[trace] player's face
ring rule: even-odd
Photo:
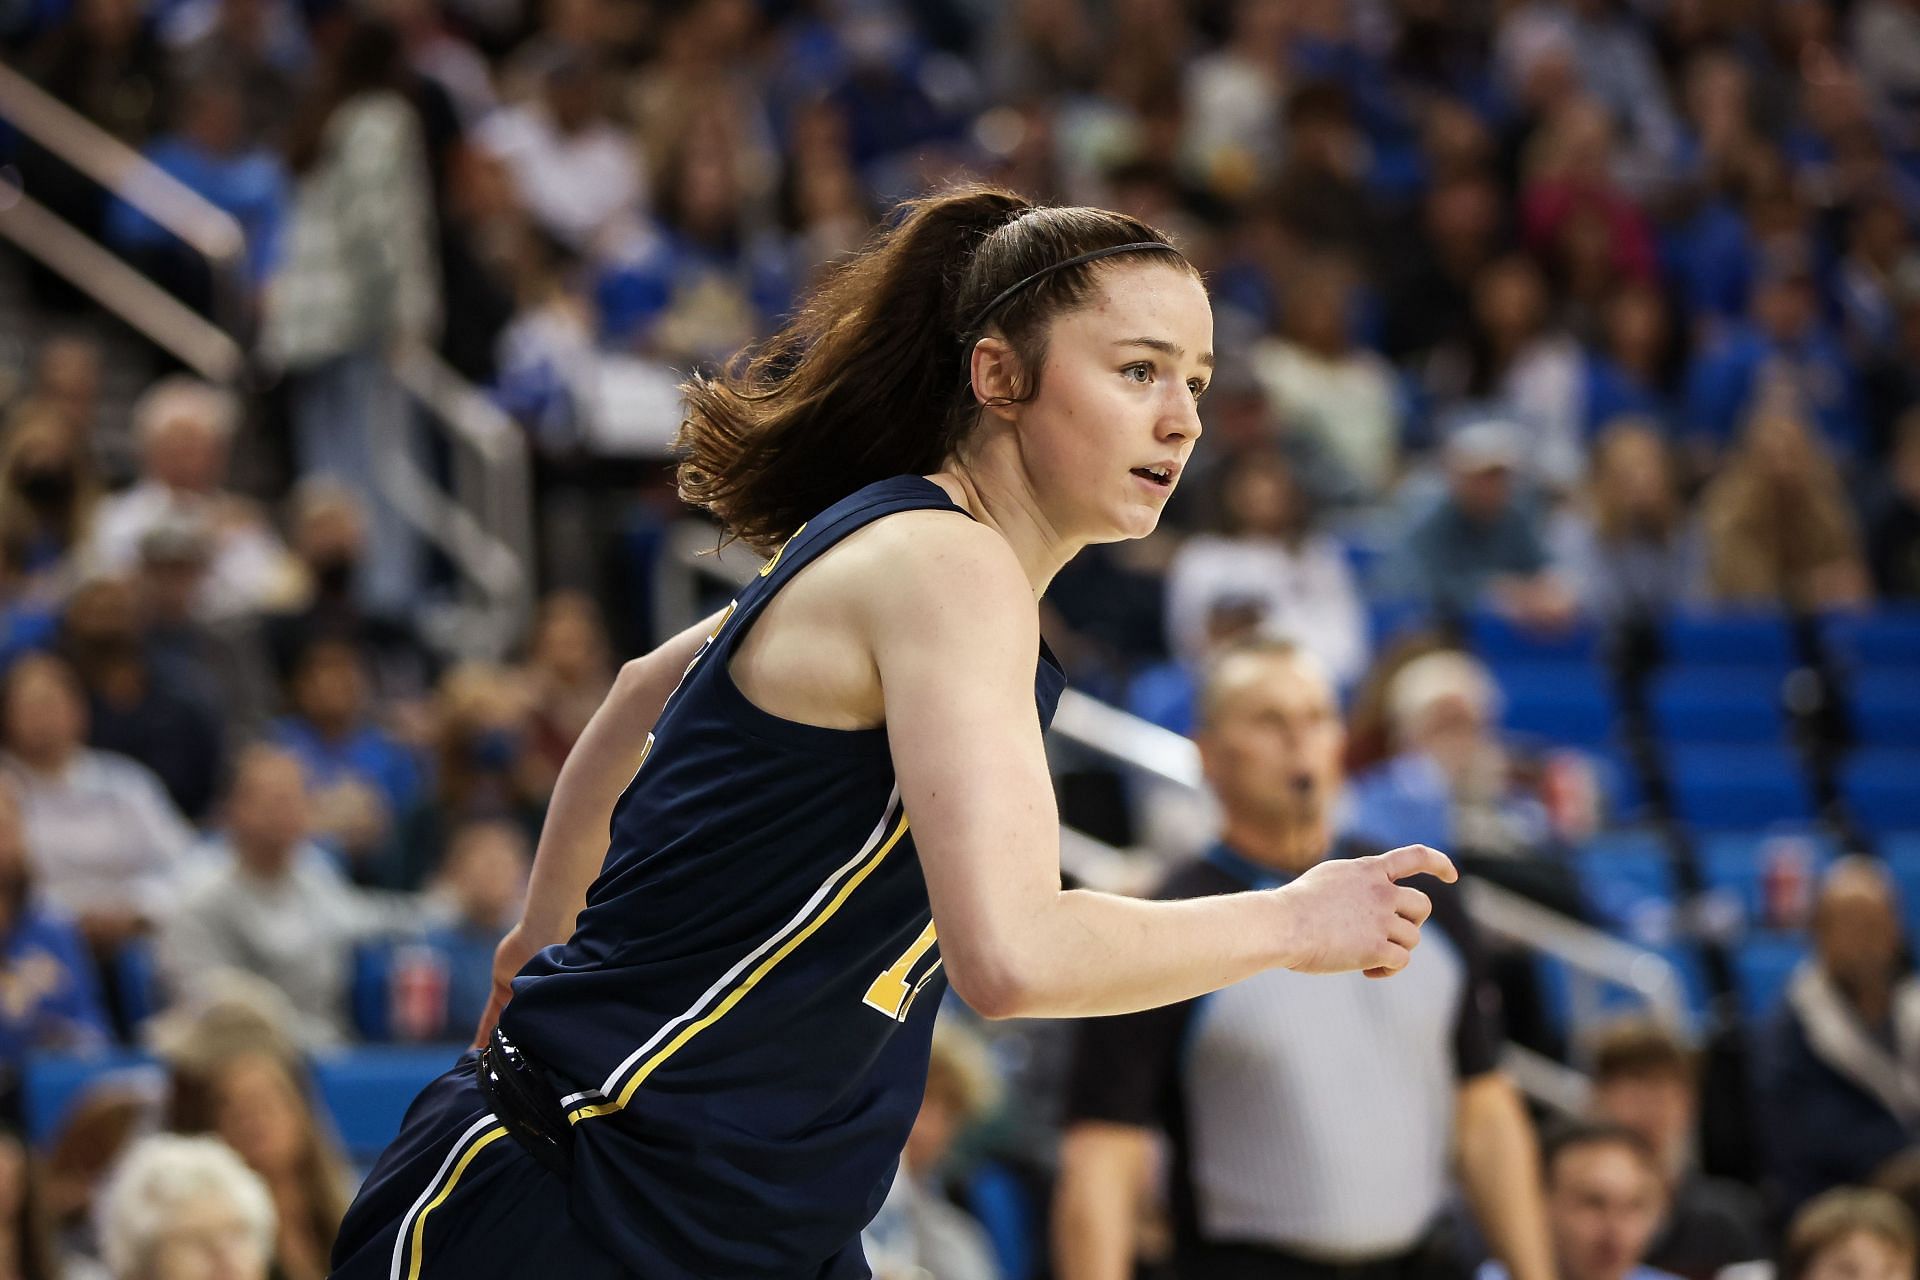
[[[1172,265],[1139,261],[1105,270],[1092,302],[1055,320],[1050,330],[1046,366],[1035,397],[1021,408],[1018,435],[1021,459],[1050,524],[1061,537],[1093,543],[1143,537],[1152,532],[1201,431],[1195,400],[1212,375],[1213,320],[1205,289],[1189,271]]]
[[[1655,1171],[1635,1152],[1617,1143],[1592,1143],[1563,1150],[1555,1161],[1548,1196],[1549,1217],[1562,1276],[1567,1280],[1620,1280],[1639,1264],[1665,1209],[1663,1187]]]

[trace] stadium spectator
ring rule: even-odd
[[[1292,639],[1320,659],[1340,687],[1349,686],[1363,670],[1367,656],[1364,612],[1356,582],[1339,543],[1314,528],[1313,514],[1284,457],[1275,449],[1243,454],[1225,478],[1221,504],[1225,533],[1197,535],[1183,543],[1168,568],[1166,613],[1170,648],[1194,671],[1217,646],[1210,633],[1216,607],[1227,601],[1253,606],[1261,634]]]
[[[276,1228],[276,1208],[266,1185],[226,1146],[214,1138],[161,1134],[142,1139],[127,1152],[101,1197],[101,1238],[103,1259],[113,1280],[182,1280],[186,1277],[217,1276],[224,1280],[267,1280]]]
[[[1281,118],[1289,82],[1288,53],[1297,23],[1288,5],[1277,0],[1237,0],[1228,9],[1226,36],[1219,48],[1196,56],[1188,66],[1184,94],[1188,109],[1180,144],[1183,167],[1198,186],[1231,198],[1242,197],[1273,182],[1279,173],[1287,135],[1275,125]],[[1063,6],[1053,5],[1046,10],[1058,14]],[[1029,10],[1042,11],[1042,5],[1028,5]]]
[[[538,835],[553,777],[533,745],[530,688],[515,669],[471,661],[449,670],[441,681],[434,707],[435,749],[432,800],[401,811],[405,823],[400,831],[397,870],[391,884],[410,889],[419,887],[438,866],[451,831],[469,822],[500,819],[517,825],[531,839]]]
[[[102,501],[93,521],[86,557],[93,568],[113,573],[127,573],[138,567],[142,538],[166,521],[199,521],[211,539],[211,558],[196,606],[207,618],[223,618],[283,607],[297,585],[290,555],[262,511],[227,488],[229,450],[241,415],[235,396],[182,374],[162,379],[144,392],[131,413],[142,454],[142,475],[135,485]]]
[[[67,427],[69,439],[98,441],[100,436],[104,352],[98,340],[82,331],[55,331],[44,340],[34,358],[32,373],[24,399],[51,414]]]
[[[204,996],[206,982],[222,969],[239,968],[262,976],[287,997],[298,1020],[295,1034],[306,1048],[330,1045],[354,1038],[347,1003],[358,944],[397,935],[416,934],[430,924],[414,897],[374,893],[353,887],[313,841],[312,808],[300,762],[287,753],[256,744],[240,756],[225,807],[225,831],[213,846],[209,865],[191,880],[161,927],[158,942],[159,976],[176,1000]]]
[[[1353,488],[1370,504],[1384,499],[1399,475],[1401,452],[1401,396],[1392,370],[1380,356],[1358,345],[1354,330],[1359,281],[1350,263],[1330,258],[1303,262],[1289,278],[1282,335],[1256,344],[1250,358],[1276,415],[1288,421],[1290,432],[1313,437],[1342,465]]]
[[[1611,423],[1596,442],[1593,468],[1580,507],[1559,519],[1553,529],[1554,559],[1579,596],[1582,613],[1606,623],[1650,622],[1703,599],[1707,561],[1701,530],[1685,504],[1673,451],[1664,436],[1645,420],[1625,419]]]
[[[1488,607],[1530,628],[1551,631],[1565,626],[1574,616],[1576,602],[1568,586],[1549,563],[1544,525],[1515,474],[1522,460],[1513,425],[1497,420],[1481,420],[1456,428],[1444,445],[1448,493],[1404,532],[1388,572],[1399,590],[1445,614],[1460,616]]]
[[[1541,850],[1552,834],[1541,802],[1520,783],[1519,760],[1497,737],[1501,695],[1485,665],[1464,652],[1444,649],[1411,659],[1393,676],[1385,694],[1392,758],[1354,779],[1348,827],[1357,836],[1392,846],[1415,830],[1442,841],[1456,853],[1517,862]],[[1515,867],[1502,874],[1523,874]]]
[[[49,605],[70,585],[99,500],[100,482],[82,439],[74,434],[68,421],[47,408],[30,403],[7,422],[0,450],[0,566],[13,586],[13,593]]]
[[[394,844],[400,824],[410,819],[426,794],[422,765],[412,749],[373,720],[367,671],[360,653],[347,641],[323,636],[308,643],[294,661],[289,683],[290,713],[274,722],[269,737],[300,761],[315,808],[315,825],[321,837],[341,854],[354,878],[367,883],[400,884],[409,864],[409,853]]]
[[[299,9],[284,0],[188,0],[172,9],[165,37],[171,48],[172,75],[176,82],[195,85],[219,77],[239,94],[241,128],[247,145],[278,149],[297,105],[301,80],[312,61],[312,41]]]
[[[476,1026],[491,994],[492,966],[496,947],[509,928],[518,921],[531,865],[531,841],[524,830],[508,822],[491,820],[468,823],[453,832],[434,886],[434,895],[449,901],[454,919],[429,930],[425,940],[444,956],[448,978],[446,1025],[455,1037]]]
[[[46,90],[122,142],[137,149],[152,135],[163,119],[167,101],[164,52],[159,43],[150,14],[137,0],[74,0],[68,20],[48,31],[30,52],[24,64]],[[99,204],[77,208],[60,199],[53,206],[64,214],[80,213],[82,229],[98,231]],[[63,196],[77,186],[71,176],[62,185]]]
[[[631,234],[647,206],[647,192],[631,136],[617,126],[606,110],[606,79],[598,57],[590,48],[556,50],[539,74],[539,97],[501,110],[480,126],[475,142],[504,162],[522,202],[542,229],[576,254],[591,259],[607,255],[620,237]]]
[[[1812,927],[1815,954],[1790,980],[1784,1005],[1768,1024],[1757,1055],[1771,1179],[1781,1203],[1794,1209],[1828,1188],[1865,1180],[1876,1168],[1920,1139],[1920,1068],[1910,1039],[1895,1039],[1895,1030],[1920,1011],[1920,980],[1905,972],[1895,889],[1883,867],[1871,859],[1850,856],[1834,866],[1820,886]]]
[[[433,660],[407,614],[366,605],[363,584],[366,562],[375,552],[368,546],[366,506],[354,492],[333,479],[323,476],[305,479],[289,498],[292,546],[311,588],[303,605],[266,617],[265,630],[276,669],[283,679],[289,677],[302,650],[316,636],[343,641],[365,656],[375,694],[385,705],[403,707],[428,695],[433,678]]]
[[[978,1221],[948,1198],[943,1181],[957,1140],[998,1104],[1001,1084],[985,1044],[956,1020],[944,1017],[936,1025],[930,1054],[924,1098],[909,1135],[890,1203],[905,1225],[901,1233],[911,1244],[886,1257],[891,1265],[917,1267],[942,1280],[991,1280],[1009,1273],[1004,1260],[996,1258],[992,1242]]]
[[[1128,1276],[1135,1256],[1136,1210],[1151,1183],[1154,1131],[1165,1130],[1174,1143],[1171,1192],[1179,1273],[1221,1278],[1328,1275],[1326,1258],[1365,1274],[1438,1277],[1456,1273],[1440,1231],[1450,1164],[1456,1157],[1468,1200],[1490,1245],[1521,1277],[1551,1274],[1531,1126],[1514,1086],[1494,1068],[1499,1031],[1471,929],[1455,898],[1434,890],[1436,929],[1393,982],[1306,980],[1286,974],[1253,978],[1198,1001],[1083,1023],[1071,1088],[1055,1217],[1056,1272],[1067,1280]],[[1198,736],[1203,767],[1224,814],[1221,838],[1202,861],[1182,867],[1163,886],[1163,897],[1191,897],[1279,884],[1323,859],[1357,851],[1336,837],[1343,735],[1331,687],[1313,660],[1291,646],[1269,642],[1229,653],[1215,666],[1200,700]]]
[[[249,614],[210,620],[199,613],[203,579],[213,553],[213,541],[199,520],[167,519],[142,537],[134,583],[145,639],[146,655],[153,668],[213,707],[229,741],[242,743],[260,735],[278,704],[279,695],[260,618]]]
[[[1775,604],[1797,609],[1815,610],[1863,604],[1872,596],[1856,518],[1833,458],[1802,417],[1783,411],[1762,411],[1749,422],[1740,443],[1700,499],[1706,548],[1708,595],[1716,601],[1749,606]]]
[[[1824,1192],[1801,1208],[1787,1228],[1780,1280],[1911,1280],[1920,1254],[1920,1231],[1910,1210],[1888,1191],[1847,1187]]]
[[[550,593],[540,605],[522,675],[529,688],[532,705],[530,728],[532,751],[552,778],[612,683],[615,669],[601,612],[591,596],[579,591],[562,590]]]
[[[287,176],[278,156],[246,137],[245,103],[238,85],[224,78],[207,77],[187,83],[177,97],[175,128],[151,141],[144,151],[147,160],[235,220],[245,238],[238,302],[248,305],[279,259],[281,234],[288,201]],[[252,314],[250,305],[239,311],[223,310],[222,281],[210,278],[202,260],[138,207],[116,199],[108,209],[106,232],[111,241],[155,278],[197,309],[225,322]]]
[[[661,160],[655,218],[649,226],[620,245],[593,286],[603,342],[674,363],[721,363],[785,313],[792,300],[787,249],[775,230],[759,222],[741,186],[735,154],[737,126],[718,112],[695,117]]]
[[[390,351],[430,340],[438,322],[432,198],[421,126],[405,92],[408,83],[397,34],[387,23],[357,18],[324,65],[289,140],[289,167],[297,179],[283,262],[268,287],[261,342],[267,355],[290,376],[288,393],[297,461],[302,475],[329,474],[368,498],[371,554],[360,588],[367,605],[398,613],[412,608],[420,583],[417,538],[387,496],[385,457],[411,456],[412,404],[386,365]]]
[[[1632,1020],[1610,1026],[1593,1046],[1594,1105],[1599,1118],[1632,1130],[1652,1149],[1663,1169],[1668,1189],[1665,1217],[1644,1255],[1650,1266],[1693,1280],[1708,1280],[1728,1265],[1766,1258],[1769,1251],[1762,1206],[1756,1192],[1734,1181],[1705,1175],[1696,1164],[1696,1142],[1699,1126],[1697,1067],[1694,1056],[1671,1030],[1652,1020]]]
[[[49,904],[76,919],[98,958],[110,957],[124,941],[147,931],[173,905],[178,872],[193,837],[157,778],[148,769],[122,756],[87,748],[85,697],[71,668],[56,656],[34,655],[20,659],[7,674],[4,690],[4,754],[0,756],[0,771],[11,781],[19,797],[33,870]]]
[[[1664,1176],[1654,1152],[1635,1131],[1605,1124],[1572,1125],[1543,1139],[1541,1156],[1557,1274],[1563,1280],[1669,1280],[1669,1274],[1645,1263],[1646,1251],[1666,1209]],[[1480,1280],[1504,1280],[1508,1272],[1497,1261],[1481,1267]]]
[[[36,1157],[20,1134],[8,1128],[0,1127],[0,1272],[16,1280],[60,1280],[75,1273],[74,1261],[63,1256],[57,1245],[45,1203],[43,1179],[38,1170]]]
[[[1867,553],[1877,594],[1889,599],[1912,601],[1920,598],[1920,408],[1903,414],[1897,426],[1882,488],[1873,497],[1868,516]]]
[[[0,785],[0,1097],[10,1092],[25,1055],[42,1050],[85,1051],[105,1045],[111,1033],[101,1007],[94,964],[76,927],[39,900],[26,847],[19,806],[10,786]],[[4,1272],[8,1220],[5,1138],[0,1136],[0,1272]]]
[[[1728,449],[1750,416],[1771,408],[1805,413],[1818,430],[1825,449],[1844,462],[1857,465],[1865,460],[1867,441],[1858,373],[1820,317],[1821,299],[1808,248],[1791,242],[1767,245],[1758,253],[1749,320],[1735,325],[1697,354],[1687,380],[1686,428],[1715,448]]]
[[[1467,391],[1491,404],[1520,429],[1511,432],[1512,465],[1519,467],[1529,480],[1556,490],[1571,490],[1582,478],[1585,461],[1582,445],[1583,358],[1578,344],[1554,323],[1547,283],[1532,259],[1515,254],[1490,264],[1477,276],[1474,294],[1473,367]]]
[[[1611,289],[1602,307],[1599,341],[1590,345],[1586,356],[1583,401],[1584,438],[1594,439],[1608,423],[1625,416],[1648,420],[1671,433],[1677,414],[1672,395],[1672,368],[1675,343],[1667,303],[1662,293],[1651,285],[1628,282]]]
[[[1422,196],[1417,230],[1386,245],[1382,346],[1387,355],[1410,366],[1419,383],[1435,394],[1464,394],[1467,371],[1462,339],[1471,331],[1476,279],[1497,253],[1501,240],[1503,211],[1501,191],[1491,175],[1478,169],[1438,175]]]
[[[209,1128],[238,1155],[271,1192],[277,1220],[272,1253],[272,1272],[286,1280],[325,1280],[329,1257],[351,1191],[346,1166],[292,1065],[284,1059],[267,1051],[237,1052],[211,1071]]]
[[[150,657],[133,582],[125,578],[96,577],[81,585],[69,599],[59,632],[60,651],[70,662],[88,696],[88,745],[138,761],[162,781],[173,804],[192,822],[202,821],[211,805],[225,761],[226,734],[215,704],[202,687],[182,680],[172,668],[156,665]]]
[[[1582,239],[1594,248],[1599,283],[1621,279],[1651,283],[1656,273],[1654,234],[1646,215],[1619,187],[1613,122],[1620,114],[1593,97],[1576,97],[1557,107],[1542,123],[1529,143],[1528,174],[1519,198],[1522,236],[1532,252],[1563,267],[1563,283],[1576,290],[1595,281],[1565,270],[1569,265],[1570,237]]]

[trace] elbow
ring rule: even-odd
[[[975,959],[962,963],[950,956],[946,961],[949,984],[962,1001],[981,1017],[993,1021],[1034,1015],[1034,1001],[1030,983],[1025,980],[1016,964]]]

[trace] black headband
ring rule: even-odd
[[[1180,251],[1172,245],[1157,241],[1146,241],[1110,246],[1083,253],[1050,265],[1032,273],[1001,291],[979,311],[972,322],[962,332],[963,339],[976,333],[995,311],[1012,296],[1037,281],[1055,272],[1105,257],[1131,252],[1164,251],[1178,255]]]

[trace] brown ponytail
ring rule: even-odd
[[[1134,242],[1168,243],[1166,235],[1131,217],[1097,208],[1039,208],[1012,191],[971,184],[901,205],[900,216],[822,284],[789,324],[762,346],[739,373],[695,377],[682,387],[689,408],[678,439],[680,496],[720,518],[730,535],[768,552],[818,511],[871,482],[897,475],[930,473],[943,467],[979,417],[967,378],[967,352],[983,331],[997,330],[1013,345],[1023,368],[1035,372],[1024,396],[1032,396],[1044,363],[1047,322],[1086,301],[1102,261],[1051,272],[997,306],[978,331],[961,332],[998,293],[1029,275],[1080,254]]]

